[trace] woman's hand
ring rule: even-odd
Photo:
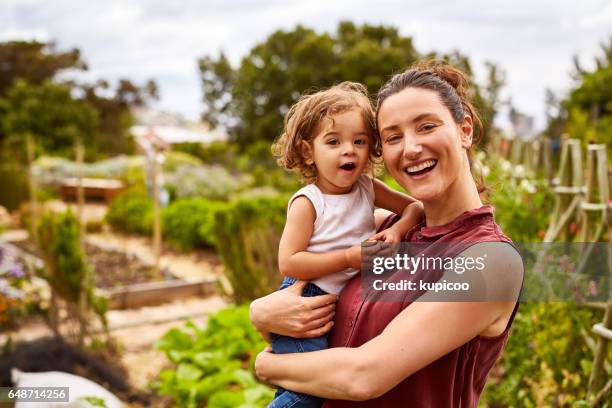
[[[301,297],[302,291],[307,282],[303,281],[298,281],[292,285],[253,301],[250,306],[250,318],[256,329],[266,338],[269,333],[273,333],[298,338],[311,338],[318,337],[326,333],[332,328],[337,296],[333,295],[327,295],[312,297]]]

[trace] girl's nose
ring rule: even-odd
[[[355,153],[355,147],[353,143],[351,142],[349,143],[344,143],[343,146],[343,154],[346,155],[350,155]]]

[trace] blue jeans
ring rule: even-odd
[[[301,339],[273,334],[271,336],[271,345],[274,353],[280,354],[315,351],[325,349],[328,347],[327,335],[315,338]],[[278,388],[274,398],[267,408],[320,408],[324,399],[309,395]],[[308,283],[303,290],[302,296],[307,297],[321,296],[327,293],[312,283]],[[296,280],[292,278],[285,277],[279,289],[283,289],[293,284]]]

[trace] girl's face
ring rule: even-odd
[[[454,121],[449,110],[443,105],[436,92],[417,88],[407,88],[385,99],[379,110],[378,123],[382,143],[383,159],[388,170],[398,183],[417,199],[425,202],[438,199],[465,173],[465,165],[470,170],[466,150],[471,146],[472,126],[471,117],[466,115],[463,123],[459,125]]]
[[[321,120],[317,130],[317,134],[313,140],[309,155],[317,170],[317,179],[316,184],[324,194],[341,194],[348,193],[364,170],[368,163],[370,139],[362,115],[357,108]]]

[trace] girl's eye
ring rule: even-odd
[[[336,139],[329,139],[327,142],[327,144],[332,145],[336,145],[338,144],[338,140]]]
[[[367,144],[367,140],[365,139],[356,139],[354,143],[358,145],[363,145]]]

